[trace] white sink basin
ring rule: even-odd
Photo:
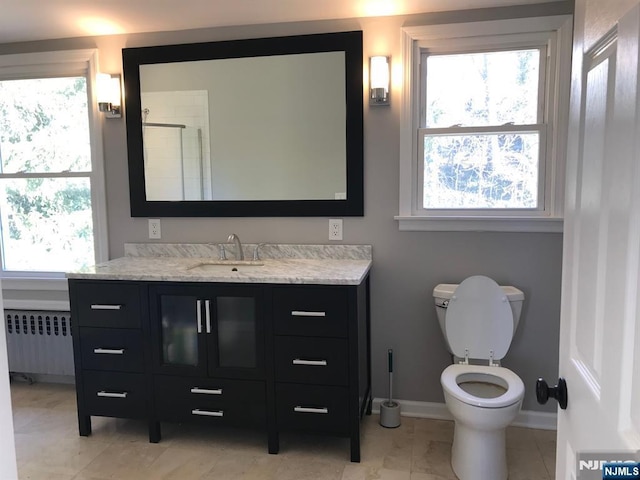
[[[198,273],[221,274],[226,273],[241,272],[248,273],[252,271],[259,270],[264,266],[264,263],[257,261],[219,260],[221,261],[209,261],[199,262],[191,266],[187,267],[187,270],[191,272]]]

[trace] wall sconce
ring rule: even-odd
[[[386,56],[370,56],[369,74],[370,96],[370,105],[389,105],[390,69],[390,57]]]
[[[112,75],[101,73],[97,74],[97,98],[99,111],[105,113],[105,118],[121,118],[121,100],[120,75]]]

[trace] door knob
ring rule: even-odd
[[[539,404],[546,404],[549,398],[553,398],[557,400],[560,408],[564,410],[567,408],[568,398],[566,382],[563,378],[559,378],[557,386],[549,387],[545,379],[539,378],[536,383],[536,397]]]

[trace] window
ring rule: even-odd
[[[431,27],[412,27],[404,29],[405,39],[404,51],[405,85],[411,95],[405,95],[401,141],[401,174],[400,229],[407,230],[561,231],[564,148],[569,67],[561,64],[570,53],[570,23],[566,16]]]
[[[543,95],[541,78],[546,56],[543,48],[433,55],[422,52],[423,77],[426,88],[421,89],[425,105],[419,136],[421,150],[419,154],[423,209],[539,209],[542,202],[538,190],[540,165],[544,165],[544,155],[540,148],[545,125],[540,123]]]
[[[92,89],[93,53],[85,51],[0,57],[0,240],[3,277],[62,277],[65,271],[91,265],[104,259],[104,191],[100,153],[101,149],[92,144],[96,127]]]

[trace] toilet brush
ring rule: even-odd
[[[380,425],[387,428],[397,428],[400,424],[400,405],[396,402],[392,400],[393,376],[393,349],[388,349],[388,363],[389,385],[389,395],[388,400],[383,401],[380,406]]]

